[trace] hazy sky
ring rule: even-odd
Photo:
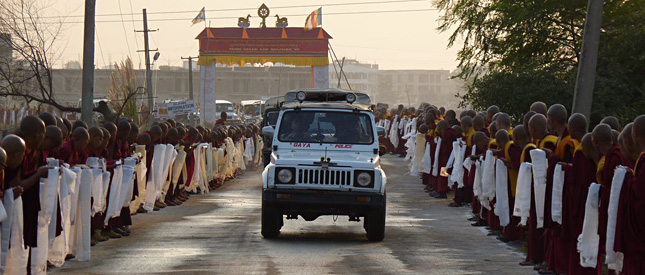
[[[436,30],[439,12],[432,9],[430,0],[393,0],[399,2],[350,5],[334,5],[341,3],[387,2],[389,0],[290,0],[265,0],[265,4],[271,9],[271,18],[267,18],[267,26],[275,26],[275,14],[288,18],[290,27],[303,27],[306,16],[319,6],[323,6],[323,27],[333,38],[331,43],[338,57],[354,58],[364,63],[378,63],[382,69],[444,69],[453,70],[457,64],[455,60],[458,47],[447,48],[448,33],[440,33]],[[264,2],[257,0],[228,1],[184,0],[97,0],[97,24],[96,63],[99,67],[122,60],[128,55],[132,57],[136,67],[144,63],[142,54],[135,51],[143,48],[143,33],[135,33],[133,29],[142,30],[142,9],[147,7],[150,29],[160,29],[151,35],[150,47],[159,49],[161,56],[155,65],[182,65],[181,56],[198,55],[198,42],[194,39],[205,27],[204,23],[191,26],[191,21],[202,7],[206,8],[207,23],[212,27],[237,27],[237,17],[251,15],[251,27],[257,27],[260,22],[256,9]],[[66,15],[64,31],[57,44],[60,54],[57,67],[68,61],[82,60],[84,0],[39,0],[49,4],[46,16]],[[389,11],[385,13],[367,13],[367,12]]]

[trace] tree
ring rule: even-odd
[[[144,87],[136,87],[136,78],[134,73],[133,64],[130,58],[128,56],[125,61],[123,61],[119,64],[115,64],[115,71],[110,75],[111,85],[108,91],[108,98],[112,109],[117,110],[115,119],[122,115],[130,117],[136,121],[138,120],[135,96]]]
[[[531,0],[521,1],[503,0],[489,1],[467,0],[439,0],[434,4],[444,12],[440,19],[439,31],[452,31],[448,46],[452,46],[458,41],[465,41],[458,53],[459,68],[461,72],[458,76],[470,84],[465,94],[461,95],[463,104],[484,108],[483,102],[500,105],[510,101],[516,103],[503,110],[518,115],[528,110],[528,105],[513,100],[556,102],[569,106],[574,90],[572,83],[578,65],[587,1],[583,0],[562,1],[556,0]],[[643,94],[645,83],[644,75],[645,43],[645,1],[629,1],[607,0],[604,5],[597,74],[591,120],[596,123],[605,115],[616,115],[624,121],[632,120],[635,114],[643,113],[645,105]]]
[[[0,33],[5,33],[0,38],[0,42],[8,47],[12,53],[0,61],[0,77],[2,85],[0,89],[0,96],[11,96],[22,98],[27,102],[37,102],[51,105],[60,110],[74,112],[80,109],[69,107],[59,103],[53,90],[52,79],[52,73],[53,61],[57,54],[54,44],[60,34],[63,23],[62,19],[50,18],[43,20],[42,12],[45,7],[39,5],[36,0],[2,0],[0,4]]]
[[[10,96],[23,99],[28,103],[33,101],[50,105],[64,112],[81,112],[79,107],[66,106],[58,101],[53,86],[52,68],[58,53],[55,46],[62,29],[64,17],[44,17],[42,11],[48,7],[40,5],[38,0],[1,0],[0,5],[0,46],[0,51],[4,50],[3,45],[9,50],[7,55],[0,55],[0,96]],[[119,115],[124,111],[132,117],[136,117],[136,103],[132,100],[140,88],[135,88],[134,75],[131,62],[128,58],[121,66],[122,70],[117,70],[117,76],[113,75],[113,83],[116,95],[114,107]],[[109,108],[94,107],[94,111],[102,114],[106,118],[115,116]]]

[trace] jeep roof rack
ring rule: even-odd
[[[366,94],[362,92],[349,91],[338,89],[298,89],[287,92],[284,98],[284,102],[317,102],[321,103],[325,102],[330,103],[335,102],[365,105],[369,106],[371,103],[370,97]]]

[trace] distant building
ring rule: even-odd
[[[343,71],[346,76],[341,75],[340,87],[344,89],[350,89],[365,92],[369,94],[374,102],[382,102],[392,104],[402,104],[406,105],[417,106],[422,102],[427,102],[435,105],[456,108],[458,104],[458,100],[455,96],[462,88],[463,84],[451,78],[451,72],[448,70],[379,70],[378,64],[367,64],[361,63],[355,60],[345,60],[343,67]],[[336,63],[336,66],[330,65],[330,87],[334,88],[338,87],[338,77],[340,69]]]

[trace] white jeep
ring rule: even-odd
[[[386,176],[380,165],[379,145],[378,136],[384,134],[385,129],[376,126],[370,106],[369,98],[366,94],[333,89],[307,89],[288,92],[281,107],[275,128],[271,126],[264,127],[262,131],[265,136],[272,136],[271,161],[263,170],[262,225],[261,233],[266,238],[274,238],[278,236],[283,223],[283,215],[288,219],[296,219],[300,216],[307,221],[312,221],[322,215],[348,215],[350,221],[360,222],[360,217],[364,217],[364,225],[369,241],[380,241],[384,238],[386,210]]]

